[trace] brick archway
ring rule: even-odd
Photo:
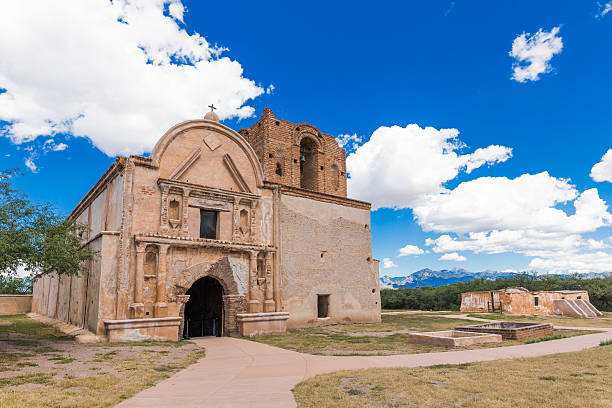
[[[215,263],[211,264],[207,263],[201,263],[187,268],[180,273],[180,276],[174,286],[173,294],[176,299],[185,299],[185,295],[187,291],[195,282],[204,277],[209,277],[213,278],[219,282],[223,288],[223,335],[228,336],[237,335],[239,331],[236,319],[236,314],[246,312],[246,300],[245,296],[239,294],[238,288],[228,256],[225,256]],[[179,314],[184,320],[184,301],[179,309]],[[184,321],[182,321],[179,330],[179,338],[182,337]]]

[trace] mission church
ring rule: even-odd
[[[148,157],[138,156],[118,157],[71,213],[70,217],[89,227],[82,237],[83,244],[99,253],[86,267],[86,272],[76,276],[43,276],[34,283],[33,312],[85,328],[107,341],[178,340],[184,337],[251,335],[282,332],[287,329],[351,322],[368,323],[380,321],[380,303],[378,261],[372,258],[369,203],[347,198],[346,154],[333,137],[306,123],[295,124],[278,118],[267,107],[258,121],[250,127],[237,132],[221,124],[213,109],[201,120],[190,120],[174,126],[161,137]]]

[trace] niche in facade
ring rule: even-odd
[[[181,215],[181,203],[177,197],[170,197],[168,205],[168,221],[172,229],[176,229],[180,225]]]
[[[265,281],[265,261],[264,257],[262,253],[259,253],[257,259],[257,279],[258,285],[262,285]]]
[[[282,176],[283,172],[282,173],[282,168],[281,164],[277,162],[276,164],[276,168],[275,172],[278,176]]]
[[[158,263],[157,250],[155,246],[148,246],[145,251],[145,255],[144,274],[145,276],[152,277],[157,275],[157,269]]]
[[[240,231],[243,235],[247,234],[250,230],[250,219],[248,210],[244,209],[241,209],[239,213],[239,227]]]

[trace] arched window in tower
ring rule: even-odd
[[[300,187],[304,189],[317,190],[318,168],[316,150],[316,143],[310,137],[303,137],[300,143]]]
[[[332,185],[334,190],[338,190],[339,186],[339,172],[338,167],[336,164],[332,164],[331,169],[331,173]]]
[[[282,168],[281,164],[277,162],[276,165],[275,173],[279,176],[282,176]]]

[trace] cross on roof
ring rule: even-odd
[[[209,108],[211,108],[211,112],[214,112],[215,109],[218,109],[213,105],[215,104],[208,105]]]

